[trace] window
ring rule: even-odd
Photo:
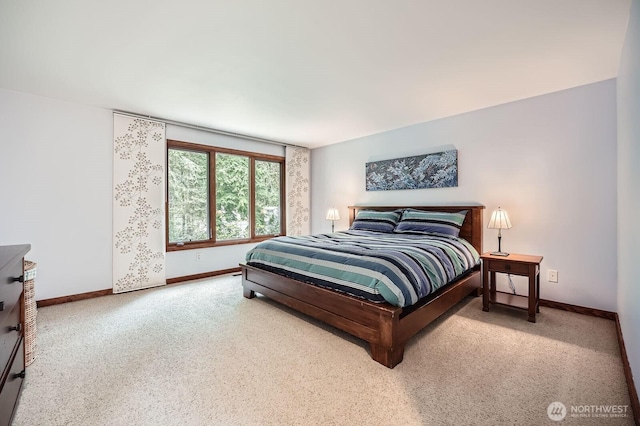
[[[170,210],[169,242],[196,240],[206,240],[210,238],[209,225],[209,205],[208,194],[209,158],[208,153],[173,149],[168,149],[168,172],[169,202]]]
[[[168,195],[167,222],[167,251],[260,241],[284,233],[284,158],[280,157],[168,140],[167,145],[167,191]]]
[[[216,205],[216,240],[246,239],[251,237],[249,228],[250,218],[249,212],[250,198],[250,178],[249,174],[250,158],[245,156],[215,153],[216,175],[216,189],[215,193]]]

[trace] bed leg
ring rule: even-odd
[[[403,360],[404,351],[405,347],[404,344],[398,347],[394,348],[386,348],[382,346],[376,344],[370,343],[370,347],[372,359],[380,363],[389,368],[393,368]]]
[[[255,291],[243,286],[243,296],[246,298],[251,299],[255,297]]]

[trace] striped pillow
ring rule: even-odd
[[[386,212],[369,210],[359,210],[350,228],[352,230],[365,230],[381,232],[393,232],[400,218],[401,214],[400,210]]]
[[[459,236],[460,228],[468,211],[466,210],[454,213],[446,212],[424,211],[408,209],[403,212],[402,217],[395,229],[395,232],[402,233],[431,234],[438,234],[457,237]]]

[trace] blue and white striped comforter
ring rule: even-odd
[[[402,307],[409,306],[466,273],[479,263],[479,253],[465,240],[447,236],[412,235],[349,230],[330,234],[278,237],[261,243],[247,253],[247,264],[321,287],[330,288],[375,302],[385,302]]]

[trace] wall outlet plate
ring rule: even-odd
[[[551,282],[557,283],[558,281],[558,271],[556,270],[548,270],[548,281]]]

